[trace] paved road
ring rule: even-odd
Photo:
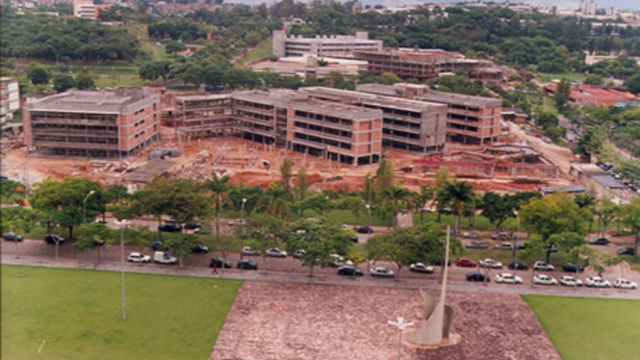
[[[297,260],[291,258],[281,259],[269,258],[265,261],[258,257],[252,257],[260,266],[260,271],[229,269],[221,270],[219,275],[212,275],[207,263],[213,254],[194,254],[184,260],[184,267],[155,264],[142,264],[124,263],[125,272],[168,274],[207,277],[214,276],[226,278],[266,281],[278,281],[322,284],[389,287],[439,289],[439,270],[429,275],[413,273],[403,269],[400,274],[400,279],[376,279],[366,276],[359,278],[343,277],[337,276],[335,268],[315,269],[315,277],[307,277],[308,269],[301,266]],[[102,252],[100,265],[97,261],[97,251],[80,252],[68,244],[60,246],[60,261],[54,261],[54,246],[45,244],[42,240],[26,240],[17,246],[4,241],[2,252],[2,264],[91,269],[113,271],[121,271],[119,246],[111,246]],[[485,284],[471,283],[464,280],[464,275],[472,270],[453,266],[451,268],[448,289],[456,291],[480,291],[508,293],[613,298],[640,299],[640,291],[632,290],[550,287],[531,285],[532,271],[518,273],[526,283],[522,285]],[[140,250],[134,246],[126,246],[125,257],[129,252]],[[240,255],[233,253],[228,258],[233,264]],[[619,275],[613,273],[606,277],[610,280]],[[552,273],[554,277],[559,277],[560,273]],[[19,254],[16,258],[16,247]],[[495,269],[490,274],[495,275]],[[148,249],[143,252],[150,253]],[[366,264],[360,267],[366,268]]]

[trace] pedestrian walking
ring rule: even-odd
[[[215,263],[214,262],[212,270],[212,274],[218,274],[217,269],[217,267]]]

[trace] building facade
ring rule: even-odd
[[[141,88],[119,88],[112,92],[100,91],[71,91],[28,102],[25,106],[24,121],[25,140],[30,154],[42,155],[85,157],[114,157],[119,158],[128,157],[147,147],[159,139],[159,95],[149,95]]]
[[[12,119],[15,112],[20,109],[20,97],[18,80],[14,78],[2,77],[0,80],[0,124]]]
[[[383,50],[383,40],[369,40],[367,32],[356,32],[356,36],[342,35],[318,35],[314,38],[306,38],[299,36],[287,36],[284,30],[277,30],[273,32],[272,44],[273,52],[276,56],[281,57],[295,56],[299,57],[308,54],[322,57],[329,56],[351,56],[355,51],[362,50]]]

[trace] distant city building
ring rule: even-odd
[[[336,56],[351,56],[355,50],[383,50],[383,40],[369,40],[367,32],[356,32],[356,36],[342,35],[318,35],[313,38],[305,38],[301,36],[287,36],[284,30],[275,30],[273,34],[272,46],[274,54],[280,57],[296,56],[300,57],[306,54],[314,55],[319,57]]]
[[[19,84],[17,79],[8,77],[0,77],[0,124],[4,123],[7,120],[12,120],[15,112],[20,109],[20,101]]]
[[[592,54],[588,52],[584,52],[586,53],[585,60],[585,64],[589,66],[599,62],[601,61],[610,60],[614,60],[618,59],[621,55],[600,55]],[[629,57],[629,59],[635,60],[638,64],[640,67],[640,57]]]
[[[101,5],[94,4],[93,0],[73,0],[74,17],[86,19],[96,21],[98,20],[99,12],[109,10],[112,6],[109,4],[99,4]]]
[[[80,157],[127,157],[147,147],[159,139],[158,107],[160,96],[147,94],[143,88],[118,88],[114,91],[70,91],[27,102],[24,113],[25,140],[29,152],[33,154]]]
[[[597,5],[594,1],[590,1],[588,2],[584,0],[580,0],[579,6],[578,10],[581,12],[582,16],[595,16],[596,14],[597,9]]]

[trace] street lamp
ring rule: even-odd
[[[399,332],[398,353],[398,360],[401,360],[402,333],[402,331],[411,326],[414,326],[413,322],[405,323],[403,317],[397,317],[397,322],[389,321],[388,320],[388,324],[398,328]]]
[[[244,212],[245,204],[247,200],[247,198],[242,198],[242,202],[241,213],[242,218],[244,218]]]
[[[83,221],[84,219],[83,224],[87,225],[86,224],[86,203],[88,199],[91,195],[95,193],[95,191],[93,190],[91,190],[84,199],[83,202],[83,212],[84,214]]]
[[[121,234],[121,266],[122,298],[122,302],[123,320],[126,320],[126,310],[125,293],[124,270],[124,237],[123,232],[124,228],[128,225],[129,221],[125,220],[119,221],[115,220],[114,223],[118,226],[120,226]]]
[[[516,215],[517,219],[517,227],[516,234],[514,234],[514,249],[513,253],[514,259],[514,275],[517,270],[518,266],[517,259],[517,243],[518,237],[517,232],[519,232],[519,226],[520,224],[519,219],[519,215],[518,211],[514,210],[513,209],[513,213]]]
[[[369,235],[372,231],[371,230],[372,223],[371,206],[368,204],[365,205],[368,211],[369,221],[368,227],[370,228],[368,229]]]

